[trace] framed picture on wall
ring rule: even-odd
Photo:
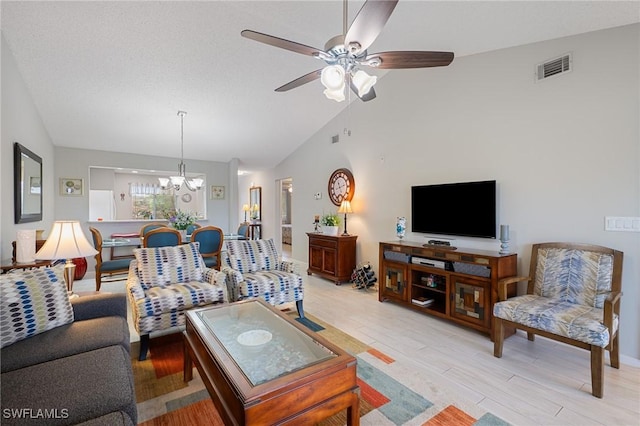
[[[210,198],[213,199],[224,199],[225,193],[225,187],[223,186],[211,186],[211,194]]]
[[[60,188],[60,195],[65,196],[82,196],[84,191],[83,179],[73,178],[59,178]]]

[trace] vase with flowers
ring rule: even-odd
[[[165,216],[169,221],[170,226],[179,231],[183,234],[183,240],[186,236],[186,231],[189,227],[195,223],[197,219],[197,214],[195,213],[183,211],[179,209],[165,212]]]

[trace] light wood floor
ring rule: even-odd
[[[640,425],[640,368],[622,364],[620,369],[612,369],[606,360],[604,398],[600,399],[591,396],[589,352],[539,337],[533,342],[528,341],[525,334],[521,332],[505,340],[502,359],[493,357],[493,344],[487,335],[405,308],[392,302],[378,302],[377,291],[372,288],[367,291],[354,289],[349,283],[338,287],[325,279],[305,276],[305,311],[310,313],[411,367],[405,384],[425,380],[465,399],[515,425]]]
[[[490,412],[514,425],[623,425],[640,426],[640,368],[622,364],[620,370],[611,368],[606,360],[604,398],[599,399],[591,396],[589,352],[538,337],[533,343],[528,341],[524,333],[506,338],[502,358],[493,358],[493,345],[488,336],[454,324],[413,311],[391,302],[378,303],[376,287],[365,291],[352,288],[350,284],[336,286],[332,282],[303,273],[305,297],[304,301],[305,311],[353,336],[399,361],[406,367],[402,383],[416,388],[428,386],[438,391],[454,395],[464,406]],[[88,277],[73,286],[76,291],[93,290],[94,280]],[[103,285],[103,291],[124,292],[124,281]],[[132,326],[132,342],[139,339]]]

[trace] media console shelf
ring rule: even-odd
[[[493,304],[498,301],[498,280],[517,275],[517,257],[516,253],[503,255],[496,252],[480,250],[458,248],[454,250],[443,247],[425,246],[421,243],[407,241],[379,242],[379,301],[395,301],[421,312],[450,320],[489,334],[493,341]],[[515,296],[517,288],[513,284],[509,289],[508,296]]]

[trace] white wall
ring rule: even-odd
[[[293,258],[307,261],[307,237],[314,215],[337,209],[327,199],[327,182],[332,170],[347,166],[355,175],[356,189],[352,203],[355,213],[349,217],[349,232],[358,235],[358,261],[370,261],[378,267],[378,242],[395,239],[395,217],[406,216],[410,224],[410,185],[494,179],[498,181],[499,223],[511,225],[511,249],[519,254],[519,273],[527,274],[532,243],[547,241],[584,242],[612,247],[625,252],[621,322],[621,353],[640,360],[640,296],[639,285],[640,233],[604,232],[604,216],[640,216],[639,75],[640,25],[634,25],[455,59],[448,68],[391,71],[376,84],[378,99],[365,103],[358,101],[301,146],[274,170],[272,180],[291,176],[295,183]],[[534,64],[573,51],[573,72],[534,84]],[[455,245],[499,250],[498,240],[458,239]],[[424,241],[424,235],[408,234],[406,239]],[[340,143],[331,145],[330,138],[340,133]],[[344,136],[343,129],[348,121],[352,136]],[[323,199],[315,202],[313,193],[322,191]],[[328,102],[319,91],[317,102]]]
[[[0,259],[11,259],[11,242],[15,240],[17,229],[43,229],[48,233],[54,218],[53,200],[54,150],[52,142],[43,124],[36,107],[18,69],[13,56],[2,35],[0,48],[2,65],[1,80],[1,124],[0,167],[0,177],[2,184],[0,188],[1,211],[0,228]],[[43,196],[43,217],[42,221],[14,225],[13,162],[13,142],[18,142],[42,158],[43,162],[42,192]]]

